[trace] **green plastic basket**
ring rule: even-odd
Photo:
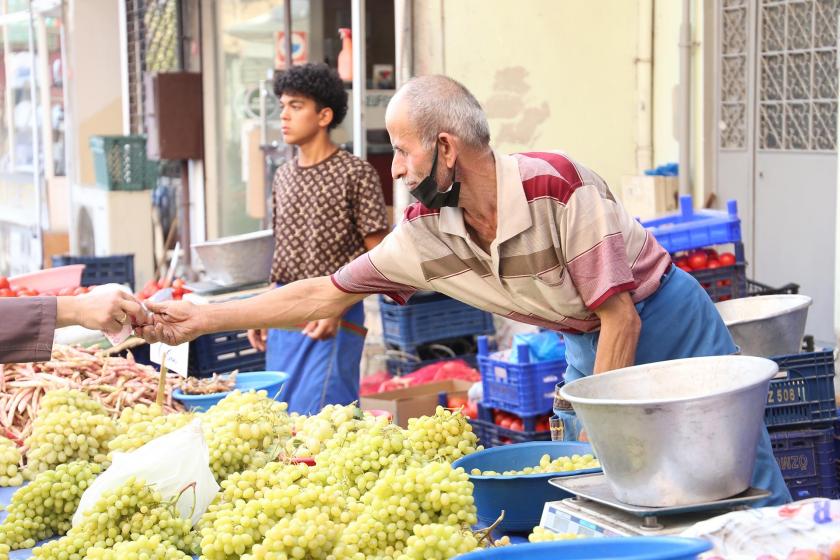
[[[90,145],[93,156],[96,184],[109,190],[144,190],[153,188],[157,178],[157,162],[148,160],[146,153],[146,136],[93,136],[90,140]]]

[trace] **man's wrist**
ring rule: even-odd
[[[62,327],[80,324],[80,318],[79,299],[75,296],[58,296],[56,299],[56,327]]]

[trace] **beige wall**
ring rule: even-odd
[[[72,74],[67,83],[73,120],[71,130],[70,179],[73,184],[94,185],[93,164],[89,146],[90,136],[102,134],[123,134],[121,69],[120,62],[120,36],[119,3],[113,0],[73,0],[69,3],[67,33],[69,69]]]
[[[679,29],[681,21],[681,1],[663,0],[652,2],[630,0],[414,0],[414,74],[444,73],[461,81],[473,91],[488,113],[494,146],[507,152],[531,149],[561,149],[595,170],[617,189],[621,176],[636,173],[637,129],[641,118],[653,121],[653,165],[677,160],[679,153],[675,124],[675,93],[679,80]],[[636,58],[643,17],[653,18],[653,115],[642,113],[637,86]],[[702,50],[698,42],[693,48],[693,146],[692,182],[698,198],[702,198],[703,173],[702,158]],[[697,42],[702,36],[702,3],[694,1],[694,35]],[[644,8],[654,13],[639,14]]]
[[[679,158],[679,136],[678,121],[680,65],[679,34],[682,17],[682,2],[676,0],[654,1],[654,73],[653,100],[654,164],[658,165],[669,162],[676,162]],[[691,181],[696,203],[704,198],[703,141],[704,94],[703,85],[703,4],[694,0],[692,4],[692,96]]]

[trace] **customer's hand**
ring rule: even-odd
[[[57,309],[56,326],[61,327],[71,325],[80,325],[87,328],[107,332],[118,332],[127,324],[145,324],[145,314],[140,304],[132,295],[117,289],[92,292],[76,296],[61,296],[57,298]]]
[[[309,322],[303,329],[303,333],[313,339],[318,341],[327,340],[334,337],[337,333],[341,322],[341,318],[328,318]]]
[[[149,343],[160,342],[170,345],[175,345],[190,341],[203,334],[200,308],[190,302],[184,301],[166,301],[161,303],[146,302],[147,309],[153,313],[153,324],[135,329],[135,334],[143,338]]]
[[[251,329],[247,331],[248,340],[253,348],[259,351],[265,352],[268,333],[268,329]]]

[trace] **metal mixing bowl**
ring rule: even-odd
[[[234,286],[267,282],[269,279],[274,250],[274,231],[269,229],[241,235],[227,237],[192,245],[204,265],[206,273],[209,279],[222,286]]]
[[[813,301],[809,296],[794,294],[781,294],[741,298],[719,302],[715,304],[734,340],[741,348],[741,354],[746,355],[767,357],[799,353],[804,333],[808,310]]]
[[[586,428],[588,436],[616,498],[627,504],[652,507],[664,507],[697,504],[731,497],[749,489],[755,461],[756,450],[763,424],[769,381],[778,371],[777,363],[763,358],[743,356],[719,356],[676,360],[631,367],[580,379],[563,387],[560,394],[571,404]]]

